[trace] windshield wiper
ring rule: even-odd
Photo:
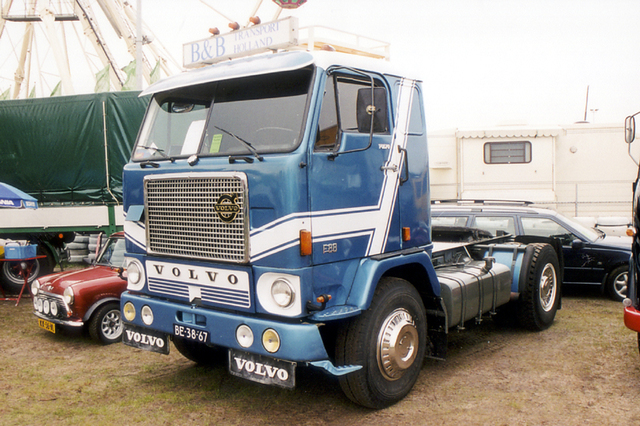
[[[137,148],[145,149],[148,150],[153,151],[159,154],[164,159],[168,159],[171,163],[175,162],[174,158],[167,155],[164,151],[164,150],[154,146],[138,146]],[[150,165],[154,167],[157,167],[158,165],[149,160],[146,161],[141,163],[141,167],[144,167],[146,165]]]
[[[254,148],[252,144],[236,135],[224,129],[214,125],[215,128],[231,136],[243,144],[258,160],[259,161],[263,161],[264,159],[262,156],[261,157],[255,148]]]

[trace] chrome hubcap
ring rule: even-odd
[[[539,286],[539,296],[542,309],[547,312],[552,309],[555,301],[557,288],[555,267],[551,264],[546,264],[541,275]]]
[[[388,380],[396,380],[403,376],[405,372],[415,361],[417,354],[419,339],[418,332],[412,317],[405,309],[397,309],[388,316],[384,322],[379,334],[377,342],[377,358],[379,369]]]

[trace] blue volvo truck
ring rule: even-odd
[[[512,315],[526,328],[540,331],[550,326],[560,306],[562,263],[553,244],[537,241],[516,241],[509,235],[492,236],[480,230],[458,228],[431,230],[427,141],[421,82],[405,76],[386,61],[336,52],[290,50],[227,60],[159,81],[142,93],[152,97],[130,161],[124,168],[124,201],[128,288],[120,300],[124,319],[124,344],[166,354],[172,345],[186,357],[199,363],[226,362],[231,374],[269,385],[294,388],[297,366],[316,367],[338,377],[342,390],[353,402],[373,409],[395,404],[411,391],[426,357],[445,358],[448,332],[491,315]]]

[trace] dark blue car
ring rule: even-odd
[[[529,236],[556,237],[561,241],[564,260],[564,279],[563,284],[598,285],[614,300],[621,301],[626,297],[627,292],[628,272],[632,238],[625,236],[608,236],[599,229],[589,228],[552,210],[530,207],[530,202],[490,202],[458,200],[454,202],[433,202],[432,207],[432,223],[433,227],[444,226],[461,226],[477,228],[488,231],[495,235],[506,233],[516,236]]]

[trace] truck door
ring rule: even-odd
[[[399,202],[402,245],[403,249],[424,245],[430,243],[429,225],[430,199],[428,172],[428,156],[422,97],[420,88],[415,80],[401,79],[395,83],[396,92],[394,96],[398,99],[394,116],[394,144],[401,154],[398,165],[399,169]]]
[[[317,130],[316,141],[310,156],[309,189],[313,243],[313,263],[318,264],[368,256],[399,248],[398,237],[397,196],[387,182],[387,174],[383,168],[387,165],[390,154],[391,138],[388,109],[389,89],[382,81],[362,73],[349,71],[337,71],[327,76]],[[357,117],[358,99],[362,102],[367,93],[370,105],[372,82],[375,86],[375,95],[382,105],[375,105],[375,131],[370,135],[370,115],[367,125],[363,125],[363,119]]]

